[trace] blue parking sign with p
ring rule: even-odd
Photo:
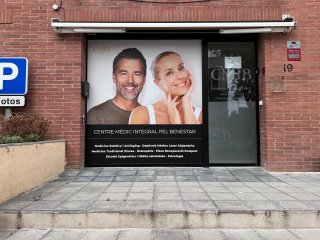
[[[25,58],[0,58],[0,95],[24,95],[27,93],[28,71],[28,60]]]

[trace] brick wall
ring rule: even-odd
[[[265,67],[265,76],[260,76],[259,83],[260,98],[264,101],[264,105],[261,109],[260,115],[261,137],[261,158],[262,166],[271,171],[320,171],[320,100],[319,61],[317,58],[320,50],[318,42],[320,37],[320,32],[316,22],[316,17],[319,13],[319,5],[320,1],[295,1],[294,4],[291,0],[292,7],[287,11],[292,15],[295,16],[298,22],[297,29],[288,35],[272,34],[261,37],[260,51],[259,52],[260,67]],[[287,61],[286,50],[286,42],[289,40],[301,40],[302,61],[299,62]],[[284,76],[286,91],[282,93],[271,92],[271,81],[274,76]],[[284,64],[292,63],[294,68],[292,72],[284,72]]]
[[[50,18],[56,17],[69,21],[211,21],[280,20],[282,14],[292,14],[298,21],[298,28],[289,34],[261,34],[259,40],[259,69],[265,69],[264,74],[260,74],[259,83],[260,98],[265,102],[260,109],[261,159],[262,166],[271,171],[318,171],[320,167],[320,86],[319,76],[320,32],[317,21],[320,10],[320,1],[286,0],[235,1],[227,0],[196,1],[178,0],[173,3],[161,3],[124,0],[113,1],[103,0],[73,0],[63,1],[62,9],[56,12],[52,10],[52,4],[60,0],[6,0],[0,7],[0,56],[28,57],[29,61],[29,84],[28,105],[23,111],[36,112],[48,118],[52,123],[46,138],[67,138],[67,159],[69,168],[82,168],[84,160],[84,128],[81,123],[81,117],[84,112],[85,102],[80,93],[81,81],[86,75],[85,37],[78,34],[70,34],[60,35],[54,32],[50,26]],[[290,73],[283,71],[283,65],[288,63],[286,56],[286,44],[288,40],[301,40],[302,62],[291,62],[295,69]],[[285,76],[286,92],[280,93],[271,92],[271,79],[275,76]]]

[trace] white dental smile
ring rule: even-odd
[[[135,87],[125,87],[126,89],[131,90],[135,89]]]
[[[182,87],[187,83],[183,82],[178,84],[174,85],[177,87]]]

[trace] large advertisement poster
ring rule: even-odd
[[[201,40],[94,40],[88,40],[88,51],[87,74],[90,87],[90,94],[87,100],[86,135],[86,165],[93,166],[155,164],[159,165],[180,164],[201,164],[202,158],[202,71]]]

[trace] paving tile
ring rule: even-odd
[[[87,170],[82,171],[76,176],[85,177],[89,177],[96,176],[99,174],[99,170],[98,172],[96,171],[92,171],[88,169],[90,168],[87,168]]]
[[[64,202],[55,209],[55,210],[60,211],[64,211],[64,210],[68,211],[75,210],[79,211],[83,211],[87,210],[87,209],[91,203],[92,202],[86,201],[68,201]]]
[[[161,176],[159,175],[157,176],[155,181],[160,182],[171,182],[175,181],[175,180],[174,176]]]
[[[97,201],[98,200],[105,201],[117,201],[122,200],[122,201],[126,199],[128,194],[127,192],[107,192],[102,194],[98,197]]]
[[[80,170],[68,170],[64,171],[61,175],[60,173],[60,177],[70,177],[79,175],[82,171]]]
[[[301,182],[301,180],[291,177],[291,176],[279,173],[272,173],[271,175],[275,177],[281,181],[286,182]]]
[[[196,176],[196,177],[199,182],[217,182],[218,180],[215,176],[207,175],[200,175]]]
[[[292,192],[288,193],[287,194],[293,197],[298,200],[310,200],[308,201],[315,200],[313,201],[318,200],[319,202],[320,198],[320,197],[316,195],[309,193],[303,192],[305,193],[301,192],[293,192],[291,193]]]
[[[297,236],[301,239],[306,240],[319,240],[320,238],[320,229],[290,229],[290,232]]]
[[[196,230],[190,229],[189,232],[190,240],[226,240],[225,236],[224,235],[220,230],[202,229],[194,229]]]
[[[193,176],[194,174],[192,170],[176,170],[175,173],[176,176]]]
[[[5,239],[10,236],[14,234],[16,231],[17,230],[0,230],[0,239]]]
[[[178,186],[176,181],[168,182],[163,182],[159,181],[161,182],[156,182],[156,186],[159,187],[174,187]]]
[[[257,189],[259,188],[263,188],[267,187],[270,188],[272,187],[263,182],[246,182],[242,184],[244,185],[242,186],[247,186],[251,188]]]
[[[252,175],[245,175],[233,174],[235,178],[239,180],[241,182],[260,182],[260,180],[254,176]]]
[[[228,186],[230,187],[226,187],[232,192],[237,193],[252,193],[256,191],[253,189],[252,188],[239,186],[240,187]]]
[[[26,207],[27,206],[33,203],[33,201],[21,201],[14,200],[1,204],[0,205],[0,210],[14,210],[19,211]]]
[[[297,187],[291,186],[285,186],[287,187],[279,186],[274,186],[273,188],[283,192],[306,192],[305,190]]]
[[[198,187],[190,186],[179,186],[179,188],[180,192],[187,193],[203,193],[204,191],[201,187],[197,186]]]
[[[175,177],[176,181],[181,182],[194,182],[198,181],[197,177],[192,175],[191,176],[183,175],[184,176],[180,175],[182,176],[177,176]]]
[[[108,177],[113,177],[117,175],[118,170],[105,170],[101,171],[98,175],[100,177],[105,177],[110,176]]]
[[[125,201],[121,208],[121,211],[151,211],[153,208],[153,201]]]
[[[214,203],[218,208],[219,210],[224,211],[232,211],[236,210],[241,211],[246,211],[250,210],[246,204],[242,201],[214,201]]]
[[[13,234],[6,238],[6,240],[32,240],[30,239],[34,240],[38,240],[43,239],[42,237],[46,235],[49,231],[49,230],[31,229],[24,229],[14,232]]]
[[[172,192],[172,193],[179,192],[179,188],[176,186],[166,186],[168,187],[164,186],[158,186],[154,189],[156,189],[156,192],[162,192],[166,193],[167,191],[167,193]]]
[[[318,210],[320,210],[320,201],[299,201],[302,203],[307,206],[313,207],[314,208]]]
[[[40,200],[44,197],[50,193],[42,192],[41,189],[36,189],[38,190],[33,190],[29,192],[23,193],[14,198],[14,200],[19,201],[36,201]]]
[[[119,233],[119,231],[115,230],[89,230],[91,231],[87,231],[79,240],[116,240]]]
[[[86,185],[83,189],[86,190],[88,188],[90,188],[99,187],[96,189],[101,190],[99,189],[104,189],[112,184],[110,183],[112,182],[107,182],[93,181],[95,182],[91,182]]]
[[[122,176],[116,176],[114,180],[114,181],[119,182],[133,182],[135,179],[135,175],[133,176],[124,175]]]
[[[177,182],[177,185],[180,187],[194,187],[201,188],[201,187],[200,183],[196,181],[197,182]]]
[[[247,205],[250,209],[257,210],[282,210],[282,207],[281,207],[274,202],[272,201],[260,201],[254,200],[250,201],[244,201],[245,205]]]
[[[226,239],[231,240],[261,240],[261,239],[258,235],[254,230],[223,230],[223,232],[226,237]],[[266,239],[264,240],[268,240],[270,239]]]
[[[204,187],[223,187],[222,183],[218,182],[199,182],[200,185]]]
[[[284,193],[274,193],[270,192],[272,193],[261,193],[263,196],[270,200],[280,201],[281,200],[285,200],[283,201],[287,200],[289,201],[290,200],[295,200],[294,198]]]
[[[214,192],[216,193],[208,193],[208,194],[212,200],[239,200],[239,198],[235,195],[232,193],[218,192]]]
[[[224,182],[238,182],[239,180],[233,177],[221,177],[217,176],[216,179],[217,177],[217,181]]]
[[[227,193],[230,191],[226,188],[221,186],[222,187],[217,187],[203,186],[204,191],[211,193]]]
[[[151,240],[152,238],[152,234],[151,230],[124,230],[119,233],[117,240]]]
[[[174,176],[174,171],[172,170],[156,170],[156,175],[159,176]]]
[[[130,181],[126,182],[112,182],[110,186],[113,187],[128,187],[132,186],[134,182],[133,181]]]
[[[95,193],[83,192],[79,192],[72,195],[72,196],[68,198],[68,201],[92,201],[98,198],[102,193]]]
[[[91,183],[90,183],[79,191],[78,193],[80,193],[95,194],[102,193],[108,186],[108,184],[106,184],[99,182],[93,182]]]
[[[148,176],[136,176],[134,181],[137,182],[154,182],[156,178],[156,177],[155,175],[152,175]]]
[[[115,192],[113,193],[120,192],[125,192],[125,193],[129,191],[130,191],[131,187],[132,186],[122,187],[121,186],[117,187],[112,185],[113,186],[108,187],[105,191],[106,192]]]
[[[132,186],[135,187],[154,187],[156,186],[155,182],[134,182]]]
[[[280,190],[280,188],[266,187],[252,187],[252,189],[253,189],[257,192],[264,193],[262,192],[267,193],[277,193],[286,192],[281,190],[282,188],[282,186]]]
[[[312,193],[317,195],[320,196],[320,187],[306,187],[302,189],[304,190],[304,191]]]
[[[152,176],[156,175],[156,170],[138,170],[137,173],[138,176]]]
[[[199,176],[208,175],[213,175],[213,173],[210,169],[206,170],[197,170],[197,169],[193,171],[195,173],[193,174]]]
[[[204,193],[181,193],[181,195],[184,201],[185,200],[197,200],[195,201],[202,200],[210,200],[208,196]]]
[[[154,187],[152,186],[133,186],[130,191],[130,192],[145,193],[152,193],[154,191]]]
[[[275,177],[269,176],[256,176],[259,181],[268,182],[280,182],[281,180]]]
[[[189,240],[188,232],[183,230],[152,230],[152,239],[155,240],[169,240],[167,239],[174,240]]]
[[[85,232],[82,230],[71,230],[73,231],[65,230],[59,230],[55,229],[51,231],[46,235],[40,240],[76,240],[80,238],[80,236]]]
[[[281,187],[293,187],[293,184],[289,184],[284,182],[266,182],[266,184],[272,187],[276,187],[274,188]]]
[[[88,210],[88,211],[92,212],[93,211],[109,211],[113,212],[120,211],[121,208],[124,202],[125,201],[96,201],[89,205]]]
[[[128,197],[126,198],[129,200],[153,200],[154,198],[154,194],[152,193],[129,193]]]
[[[67,177],[58,177],[53,181],[56,182],[60,182],[65,184],[66,183],[72,182],[75,181],[76,177],[69,177],[65,176]]]
[[[95,178],[95,176],[77,176],[75,179],[76,182],[90,182],[94,180]]]
[[[54,192],[52,193],[51,193],[43,197],[42,200],[57,200],[64,201],[73,195],[75,193],[70,192],[66,193],[67,192]]]
[[[112,182],[114,180],[114,176],[99,176],[95,178],[94,181],[103,182]]]
[[[277,202],[283,209],[288,210],[312,210],[315,208],[308,206],[307,206],[297,201],[277,201]]]
[[[275,229],[271,231],[269,230],[259,230],[255,231],[264,239],[269,240],[296,240],[300,239],[289,231],[287,230],[275,230]]]
[[[88,183],[86,182],[68,182],[70,183],[66,183],[64,186],[63,184],[63,188],[80,189],[88,185]]]
[[[187,210],[196,211],[207,211],[211,212],[212,211],[216,211],[217,209],[217,208],[213,203],[212,201],[185,201],[185,205]]]
[[[258,200],[256,201],[263,200],[267,200],[267,198],[262,195],[258,193],[254,193],[242,192],[235,192],[234,194],[241,200]]]
[[[159,192],[157,193],[156,194],[156,200],[162,201],[165,200],[176,200],[174,201],[182,200],[182,197],[181,197],[179,192]]]
[[[117,172],[117,176],[133,176],[137,175],[137,171],[133,170],[121,170]]]
[[[185,211],[186,209],[186,208],[183,201],[182,201],[176,200],[178,201],[156,201],[154,204],[154,209],[157,211]]]
[[[37,201],[27,206],[23,209],[23,211],[38,210],[43,211],[48,210],[48,211],[56,209],[62,202],[60,201],[55,200],[49,201],[44,201],[40,200],[42,201]]]
[[[228,188],[229,187],[244,187],[247,186],[243,183],[241,182],[222,182],[224,181],[221,182],[223,186]]]

